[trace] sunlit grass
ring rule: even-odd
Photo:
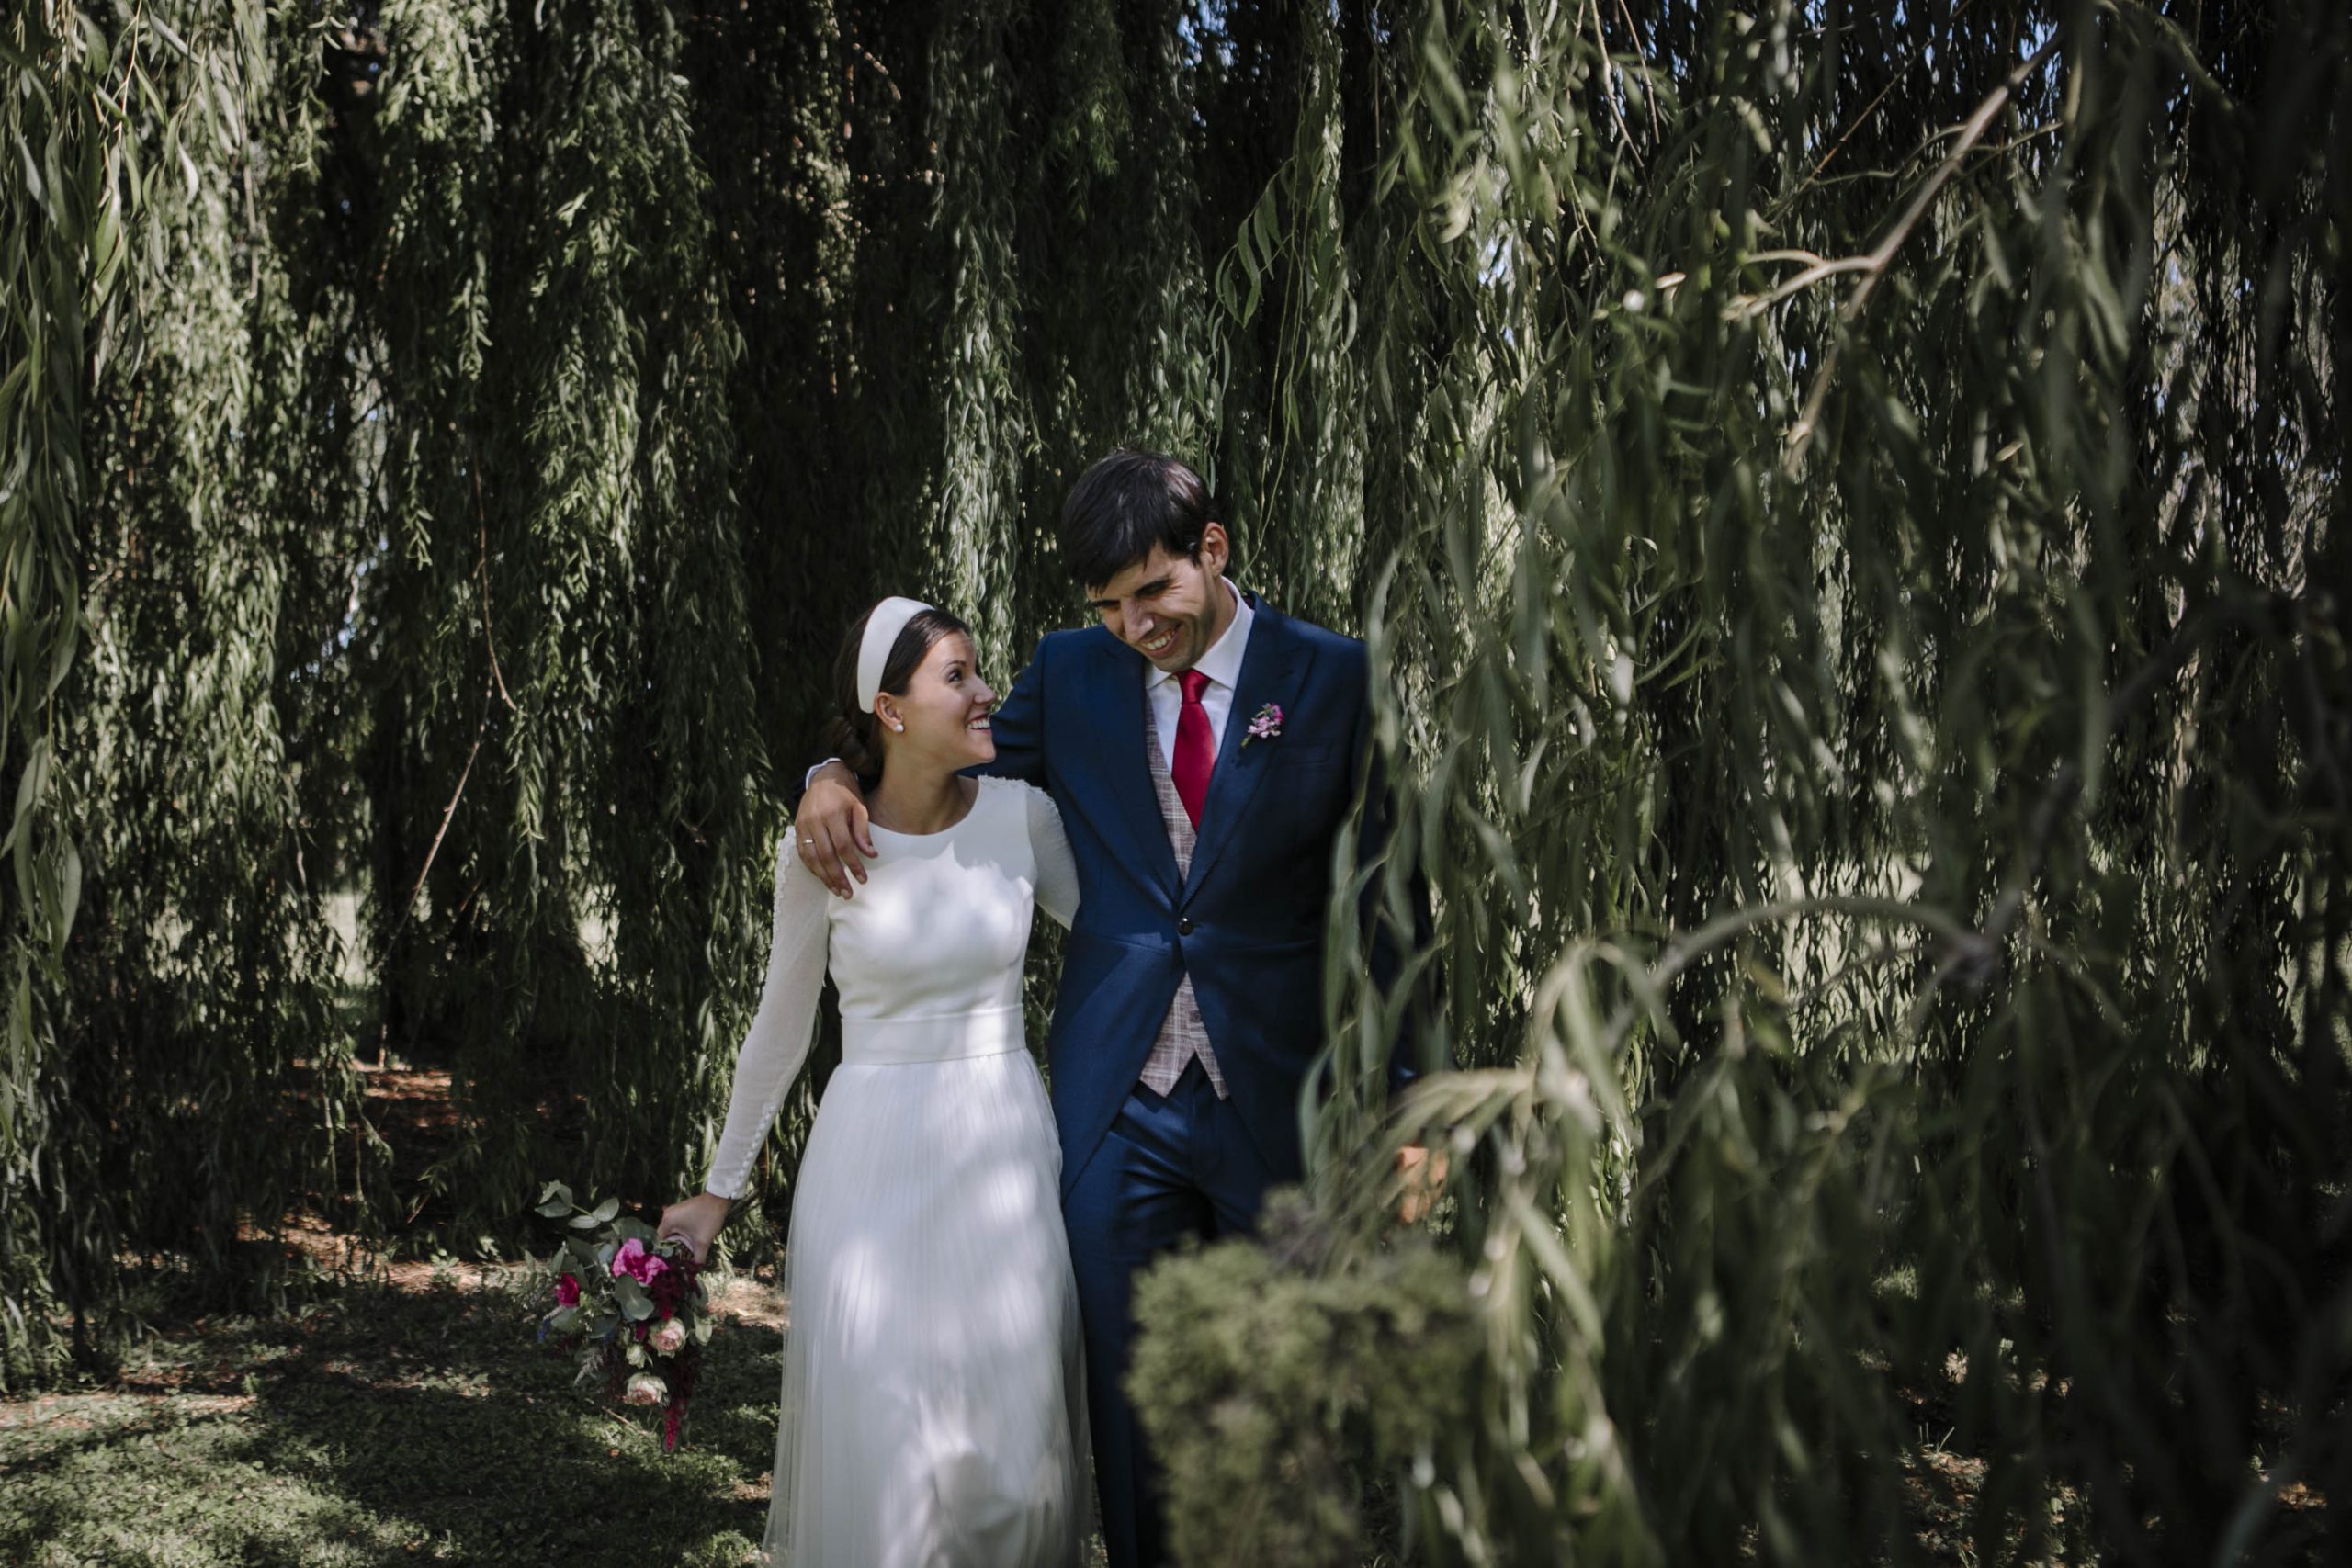
[[[573,1388],[571,1359],[534,1342],[525,1269],[494,1268],[351,1284],[286,1321],[210,1321],[141,1346],[112,1384],[0,1404],[0,1561],[37,1568],[82,1563],[336,1565],[412,1561],[718,1565],[746,1562],[763,1525],[775,1430],[777,1348],[772,1292],[746,1283],[727,1295],[684,1448],[664,1456],[653,1428]]]

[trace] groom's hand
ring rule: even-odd
[[[1450,1170],[1446,1153],[1420,1145],[1408,1145],[1398,1150],[1396,1168],[1401,1190],[1396,1210],[1398,1224],[1411,1225],[1425,1217],[1435,1205]]]
[[[801,860],[838,897],[852,897],[852,881],[865,882],[865,860],[877,858],[870,839],[866,807],[854,773],[840,761],[828,761],[811,777],[794,823],[797,849]]]

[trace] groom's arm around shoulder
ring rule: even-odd
[[[1051,789],[1046,758],[1048,729],[1047,716],[1068,678],[1067,673],[1084,632],[1065,630],[1047,633],[989,716],[996,750],[995,761],[973,771],[991,776],[1016,779],[1041,788]]]

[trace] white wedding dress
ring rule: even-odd
[[[878,856],[853,900],[835,899],[786,843],[778,862],[773,946],[762,1001],[742,1045],[709,1190],[737,1196],[809,1048],[821,984],[830,966],[842,1013],[842,1061],[827,1084],[797,1176],[784,1274],[788,1313],[767,1554],[790,1568],[1056,1568],[1080,1562],[1091,1521],[1079,1313],[1058,1199],[1060,1154],[1047,1098],[1024,1041],[1020,986],[1034,904],[1067,924],[1077,902],[1077,876],[1057,812],[1045,795],[1015,781],[982,780],[970,811],[950,829],[918,837],[873,829]]]

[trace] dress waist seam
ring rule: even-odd
[[[1023,1051],[1026,1045],[1023,1008],[1017,1004],[957,1013],[871,1019],[843,1018],[843,1065],[889,1066],[985,1057]]]
[[[842,1020],[844,1031],[886,1031],[915,1026],[935,1026],[962,1023],[989,1026],[1007,1017],[1019,1018],[1023,1010],[1022,1004],[1014,1003],[996,1007],[923,1015],[895,1015],[867,1018],[845,1015]]]

